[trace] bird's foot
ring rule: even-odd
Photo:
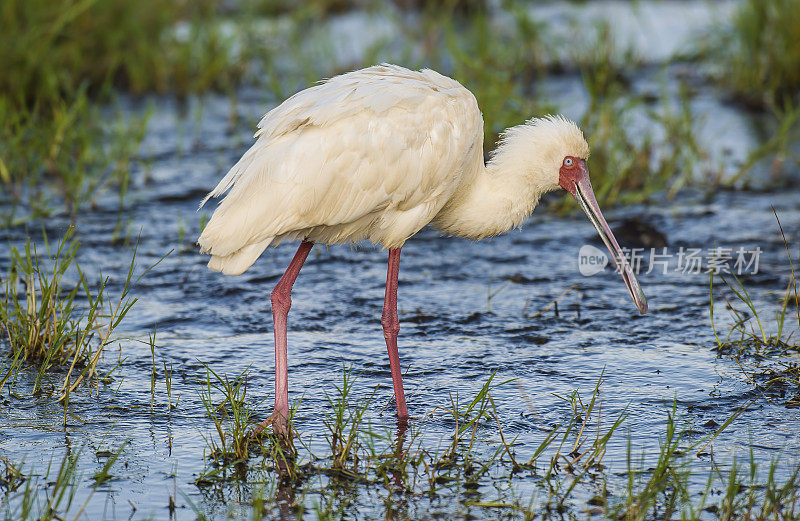
[[[398,416],[396,419],[396,424],[398,432],[401,435],[406,432],[409,426],[410,420],[410,416]]]
[[[273,435],[283,447],[288,447],[293,446],[292,440],[296,433],[291,427],[291,423],[288,417],[288,411],[276,410],[267,419],[263,421],[253,429],[251,436],[258,437],[266,433],[271,430]]]
[[[298,455],[292,439],[298,435],[291,427],[291,423],[286,414],[276,410],[265,420],[254,427],[250,434],[251,440],[257,440],[265,454],[270,455],[273,463],[280,472],[292,475],[296,472],[295,463]],[[264,446],[265,440],[268,446]]]

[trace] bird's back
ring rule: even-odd
[[[258,125],[257,140],[208,197],[218,196],[229,190],[198,240],[203,251],[213,255],[209,267],[234,275],[246,270],[267,246],[286,238],[300,238],[331,244],[367,239],[390,248],[397,247],[429,222],[470,174],[469,167],[482,157],[483,124],[475,97],[456,81],[429,70],[413,71],[397,66],[383,65],[343,74],[296,94],[266,114]]]

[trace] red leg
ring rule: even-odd
[[[271,298],[274,327],[275,349],[275,399],[274,410],[270,418],[262,423],[262,428],[271,422],[275,433],[289,436],[287,421],[289,416],[288,393],[287,335],[287,323],[288,313],[291,306],[291,291],[294,283],[314,243],[307,241],[303,241],[285,272],[271,293]]]
[[[397,312],[397,297],[400,249],[389,249],[387,277],[385,299],[381,321],[387,346],[397,408],[398,418],[404,420],[408,419],[408,414],[402,381],[402,375],[398,353],[397,340],[399,329],[399,320]]]

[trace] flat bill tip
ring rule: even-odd
[[[643,291],[631,269],[629,264],[622,259],[620,267],[626,287],[640,314],[646,314],[648,311],[647,299]]]
[[[639,295],[640,299],[636,304],[639,311],[641,315],[647,314],[648,310],[648,304],[644,295],[641,291]]]

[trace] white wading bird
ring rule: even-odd
[[[575,197],[617,262],[630,295],[641,313],[648,311],[645,297],[599,208],[590,183],[587,163],[589,147],[577,125],[561,116],[535,118],[505,131],[488,164],[484,163],[482,114],[472,93],[456,81],[429,69],[414,71],[388,64],[342,74],[295,94],[262,117],[255,135],[257,140],[201,204],[228,191],[198,239],[202,252],[212,255],[208,267],[228,275],[239,275],[251,266],[267,247],[288,238],[302,241],[295,256],[271,294],[275,342],[276,386],[274,412],[262,426],[272,422],[274,431],[285,434],[288,414],[287,323],[292,287],[314,243],[337,244],[368,240],[389,250],[385,299],[381,321],[387,346],[398,416],[402,421],[408,418],[397,345],[398,330],[397,293],[400,251],[405,241],[429,224],[445,234],[476,240],[501,234],[521,225],[545,192],[563,188]]]

